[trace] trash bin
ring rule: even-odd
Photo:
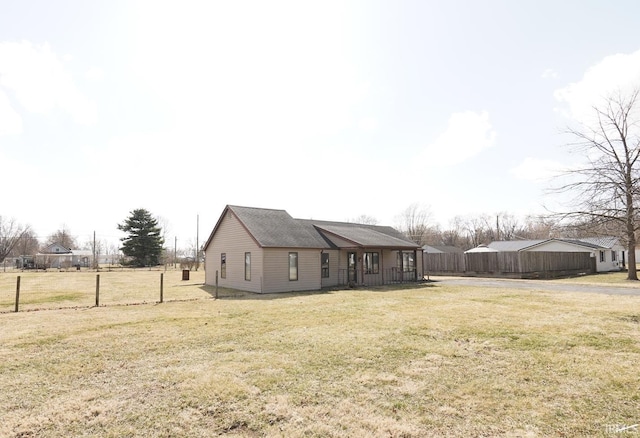
[[[182,280],[189,280],[189,276],[190,272],[188,269],[184,269],[183,271],[182,269]]]

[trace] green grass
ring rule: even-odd
[[[567,293],[552,293],[438,285],[396,289],[357,290],[260,296],[222,289],[219,301],[208,298],[138,306],[116,306],[3,314],[0,335],[0,436],[206,437],[219,435],[232,436],[341,437],[362,436],[611,436],[608,425],[640,422],[640,378],[636,370],[640,355],[639,297]],[[210,296],[211,291],[195,284],[182,287],[186,295],[201,293]]]

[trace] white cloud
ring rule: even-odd
[[[558,73],[554,70],[550,68],[548,68],[542,73],[541,77],[544,79],[553,79],[558,78]]]
[[[509,173],[519,179],[537,182],[544,182],[549,179],[560,174],[567,167],[556,161],[527,157],[524,161],[517,166],[509,170]]]
[[[17,135],[22,133],[22,120],[20,115],[15,111],[10,102],[8,97],[4,91],[0,89],[0,136],[7,135]]]
[[[460,163],[479,154],[483,151],[494,146],[496,137],[496,133],[493,129],[489,120],[489,115],[487,111],[478,112],[467,111],[452,114],[449,119],[447,129],[432,143],[424,151],[426,165],[437,166],[452,165]]]
[[[615,93],[619,92],[623,94],[640,87],[640,50],[630,54],[619,54],[608,56],[598,63],[587,70],[582,79],[555,91],[554,96],[558,101],[567,105],[560,110],[565,116],[581,122],[588,122],[593,113],[593,107],[601,104],[603,100]]]
[[[46,43],[40,47],[26,41],[20,43],[8,42],[0,43],[0,85],[13,91],[19,104],[30,112],[37,113],[49,113],[56,107],[65,111],[71,115],[75,122],[82,124],[93,124],[96,120],[96,106],[79,91],[75,85],[72,77],[59,58]]]

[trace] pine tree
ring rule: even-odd
[[[121,238],[122,244],[121,249],[124,255],[130,257],[130,264],[134,266],[154,266],[159,264],[164,242],[161,233],[161,229],[158,225],[158,222],[147,209],[136,209],[131,212],[129,217],[123,223],[118,225],[118,229],[128,234],[127,237]]]

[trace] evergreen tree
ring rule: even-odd
[[[128,234],[127,237],[121,238],[122,244],[121,249],[124,255],[131,258],[129,264],[136,266],[154,266],[160,264],[160,258],[162,253],[164,241],[161,235],[161,229],[158,225],[158,221],[152,217],[151,213],[145,209],[136,209],[131,212],[129,217],[123,223],[118,225],[118,229]]]

